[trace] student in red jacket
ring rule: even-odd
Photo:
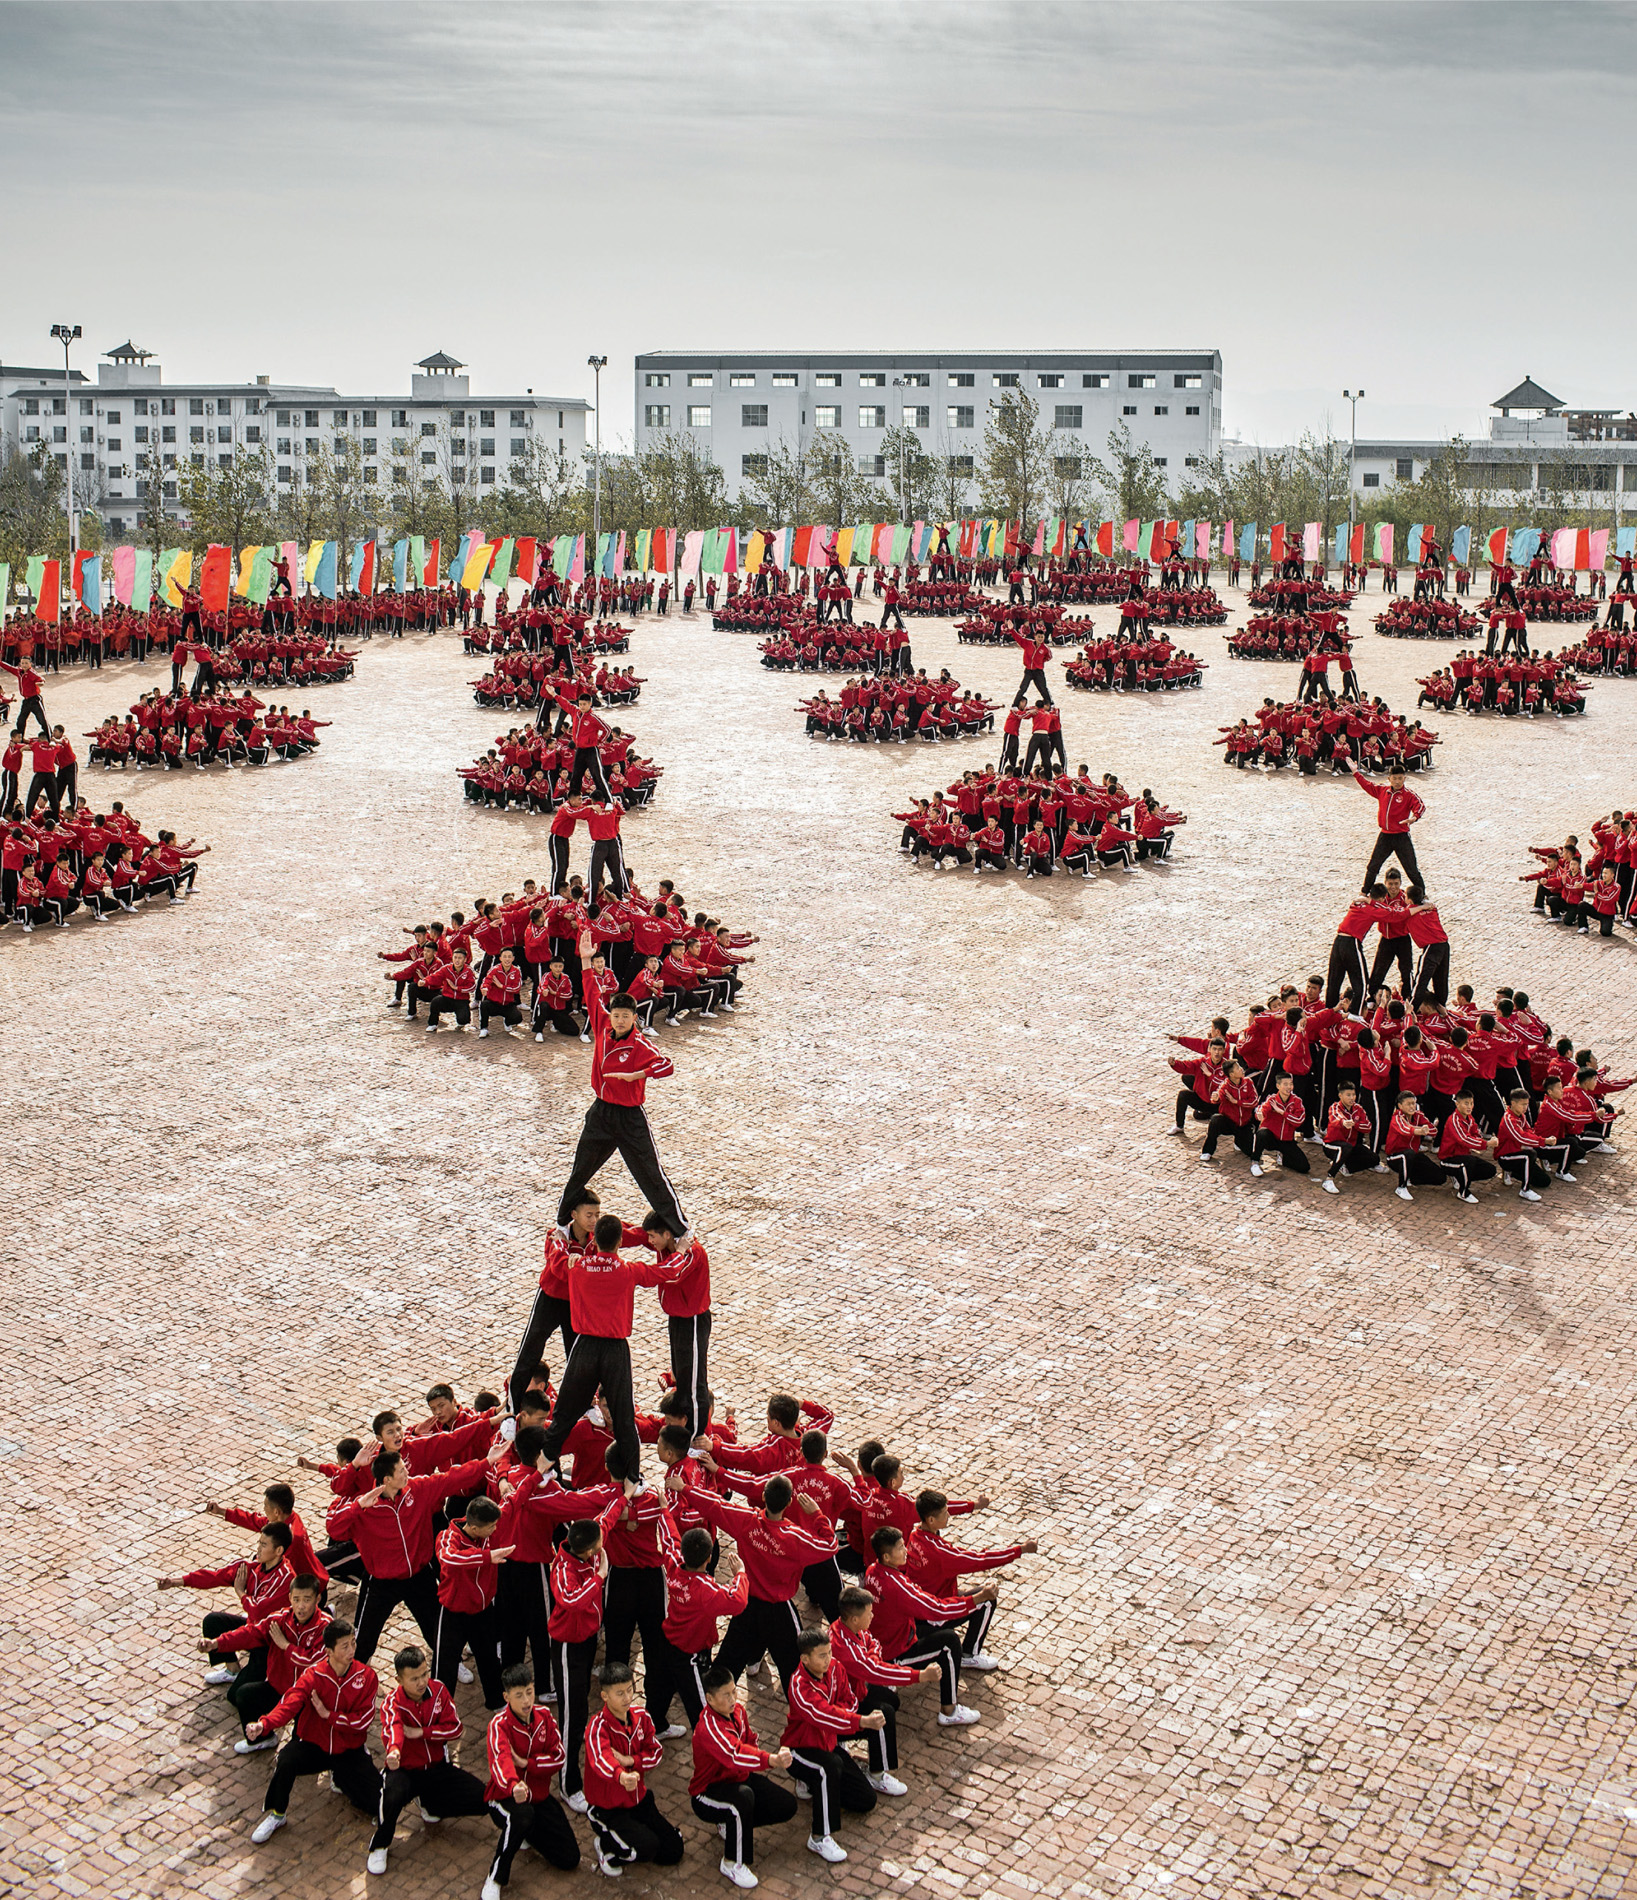
[[[202,1619],[202,1635],[212,1643],[209,1653],[218,1660],[204,1678],[209,1686],[224,1686],[233,1683],[235,1672],[227,1663],[233,1652],[227,1638],[241,1626],[266,1619],[287,1603],[294,1574],[287,1556],[293,1538],[289,1524],[266,1524],[259,1533],[254,1559],[157,1579],[157,1588],[162,1591],[178,1588],[211,1589],[231,1586],[241,1606],[238,1611],[212,1611]]]
[[[843,1736],[885,1727],[885,1714],[878,1710],[860,1718],[845,1670],[834,1658],[829,1630],[806,1629],[798,1640],[799,1663],[786,1685],[790,1713],[780,1743],[791,1752],[791,1776],[807,1790],[813,1804],[808,1850],[829,1863],[840,1863],[849,1857],[833,1836],[842,1812],[869,1813],[877,1804],[877,1793],[853,1756],[839,1746]]]
[[[1215,1161],[1217,1142],[1225,1135],[1255,1163],[1257,1093],[1255,1084],[1239,1060],[1228,1062],[1225,1077],[1217,1084],[1212,1099],[1213,1111],[1199,1157],[1201,1161]]]
[[[487,1808],[484,1783],[450,1761],[449,1748],[460,1740],[463,1726],[450,1690],[433,1676],[431,1659],[419,1646],[408,1645],[394,1656],[395,1685],[379,1710],[385,1769],[376,1830],[368,1846],[367,1871],[375,1876],[385,1872],[398,1817],[411,1800],[419,1801],[423,1819],[485,1814]]]
[[[580,1764],[591,1672],[601,1626],[604,1588],[609,1568],[603,1538],[623,1507],[623,1497],[617,1495],[597,1518],[572,1522],[550,1570],[552,1606],[549,1621],[553,1682],[564,1727],[563,1791],[570,1807],[584,1813],[586,1806]]]
[[[1470,1204],[1477,1204],[1477,1197],[1472,1191],[1473,1183],[1495,1178],[1498,1171],[1492,1159],[1496,1148],[1496,1138],[1485,1134],[1474,1118],[1474,1098],[1470,1088],[1461,1087],[1455,1097],[1453,1111],[1445,1120],[1440,1137],[1438,1153],[1442,1167],[1456,1189],[1458,1198]]]
[[[899,1690],[917,1681],[930,1682],[941,1673],[935,1660],[919,1667],[888,1661],[870,1630],[876,1602],[868,1590],[851,1584],[844,1589],[830,1629],[834,1659],[845,1673],[853,1702],[860,1716],[879,1713],[884,1717],[883,1726],[862,1729],[867,1746],[867,1779],[876,1793],[896,1797],[908,1793],[907,1785],[895,1775],[898,1764],[896,1717],[900,1707]]]
[[[325,1659],[309,1667],[265,1717],[247,1725],[246,1738],[253,1742],[296,1719],[296,1736],[280,1750],[264,1801],[265,1812],[250,1836],[254,1844],[265,1844],[285,1823],[290,1794],[297,1780],[328,1772],[337,1791],[345,1794],[362,1813],[378,1816],[382,1782],[366,1745],[375,1714],[377,1679],[374,1670],[356,1660],[353,1626],[338,1620],[329,1625],[324,1635]]]
[[[488,1779],[485,1792],[491,1816],[501,1834],[480,1900],[497,1900],[508,1884],[512,1863],[525,1843],[560,1871],[571,1871],[580,1865],[581,1851],[568,1818],[549,1790],[552,1778],[564,1768],[564,1747],[553,1715],[537,1705],[533,1673],[526,1662],[507,1667],[503,1677],[504,1707],[491,1718],[486,1737]]]
[[[672,1377],[676,1390],[687,1401],[686,1422],[692,1434],[703,1430],[706,1407],[703,1399],[709,1388],[708,1356],[712,1325],[710,1263],[707,1251],[697,1237],[690,1243],[691,1263],[679,1277],[661,1284],[657,1296],[661,1311],[666,1315]],[[678,1239],[659,1212],[648,1210],[641,1224],[645,1242],[661,1263],[674,1259],[680,1252]]]
[[[501,1669],[498,1624],[495,1606],[499,1571],[516,1548],[510,1541],[510,1525],[539,1480],[539,1473],[525,1470],[504,1510],[486,1495],[469,1499],[462,1520],[447,1526],[436,1538],[438,1616],[433,1671],[440,1685],[452,1694],[457,1684],[460,1661],[468,1645],[476,1662],[486,1708],[492,1712],[501,1706]]]
[[[658,1809],[644,1777],[664,1757],[648,1712],[635,1702],[635,1689],[630,1665],[613,1662],[604,1665],[600,1685],[602,1706],[587,1726],[585,1741],[585,1787],[587,1810],[601,1871],[605,1874],[642,1861],[666,1867],[679,1863],[685,1849],[682,1835]]]
[[[1537,1202],[1551,1181],[1551,1168],[1541,1152],[1543,1143],[1528,1119],[1528,1092],[1521,1089],[1511,1092],[1498,1128],[1496,1162],[1506,1174],[1520,1181],[1520,1198]]]
[[[960,1704],[958,1697],[963,1656],[960,1626],[998,1598],[998,1586],[990,1583],[972,1592],[943,1598],[922,1588],[908,1573],[908,1544],[898,1527],[888,1524],[875,1529],[869,1539],[874,1558],[864,1580],[876,1602],[875,1620],[880,1647],[890,1660],[919,1669],[930,1661],[939,1664],[941,1680],[939,1726],[967,1726],[980,1720],[976,1712]]]
[[[1413,1201],[1412,1186],[1443,1186],[1447,1177],[1441,1163],[1422,1151],[1422,1143],[1438,1134],[1434,1126],[1421,1115],[1419,1101],[1413,1093],[1407,1091],[1399,1093],[1386,1133],[1384,1159],[1390,1170],[1398,1176],[1397,1197]]]
[[[719,1618],[737,1616],[748,1600],[748,1574],[742,1569],[730,1587],[717,1584],[710,1574],[716,1546],[710,1530],[696,1524],[681,1535],[678,1558],[666,1564],[662,1647],[652,1655],[644,1646],[646,1706],[659,1729],[661,1740],[679,1738],[690,1730],[668,1722],[672,1698],[680,1695],[689,1726],[697,1724],[708,1697],[705,1685],[719,1637]],[[666,1427],[661,1434],[662,1441],[673,1429],[685,1434],[685,1428]]]
[[[1377,1165],[1369,1112],[1358,1102],[1356,1084],[1345,1080],[1338,1087],[1336,1101],[1330,1106],[1322,1146],[1331,1159],[1331,1166],[1321,1182],[1326,1192],[1339,1195],[1338,1174],[1352,1175],[1373,1171]]]
[[[452,1012],[460,1029],[468,1027],[471,1019],[470,999],[476,984],[476,976],[465,950],[457,948],[453,951],[449,963],[437,967],[427,987],[429,1009],[426,1033],[436,1033],[442,1012]]]
[[[1405,789],[1405,774],[1401,766],[1395,766],[1388,773],[1386,786],[1369,780],[1355,770],[1353,775],[1357,783],[1376,801],[1378,812],[1378,835],[1360,889],[1366,893],[1390,857],[1396,856],[1413,885],[1423,885],[1409,828],[1426,812],[1420,797]]]
[[[920,1491],[914,1501],[918,1525],[908,1540],[906,1567],[914,1581],[935,1596],[955,1595],[962,1576],[1006,1567],[1039,1548],[1032,1538],[1014,1546],[985,1550],[968,1550],[949,1543],[945,1534],[951,1519],[950,1502],[946,1494],[931,1488]],[[981,1602],[967,1622],[961,1666],[982,1674],[999,1666],[985,1651],[985,1640],[995,1612],[995,1601]]]
[[[321,1586],[314,1576],[302,1574],[292,1580],[288,1600],[281,1608],[235,1628],[233,1639],[237,1652],[250,1658],[227,1687],[227,1697],[244,1729],[273,1708],[303,1670],[323,1655],[323,1637],[328,1619],[320,1613]],[[273,1737],[251,1742],[247,1734],[234,1744],[234,1752],[243,1756],[277,1746]],[[212,1638],[201,1637],[198,1648],[208,1655],[217,1647]]]
[[[499,1013],[508,1028],[517,1028],[521,1022],[520,996],[522,985],[522,972],[516,966],[512,948],[501,949],[498,961],[489,971],[482,984],[479,1017],[479,1038],[488,1038],[490,1017]]]
[[[785,1746],[772,1753],[760,1747],[744,1706],[738,1703],[735,1680],[726,1669],[711,1668],[702,1677],[704,1703],[693,1730],[693,1771],[689,1785],[691,1806],[698,1820],[723,1831],[724,1849],[719,1870],[736,1887],[747,1890],[759,1884],[752,1870],[756,1827],[782,1824],[794,1819],[798,1805],[795,1795],[766,1777],[768,1768],[790,1769],[792,1754]]]

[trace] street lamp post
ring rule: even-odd
[[[74,502],[74,493],[72,396],[69,357],[71,343],[81,338],[82,330],[80,325],[53,324],[50,331],[51,338],[61,342],[64,352],[65,399],[64,403],[67,482],[67,508],[70,549],[70,568],[77,549],[77,526]]]
[[[1353,525],[1355,516],[1356,410],[1357,402],[1366,396],[1363,387],[1356,391],[1344,389],[1343,397],[1350,402],[1352,419],[1349,470],[1349,527]]]
[[[593,574],[597,571],[600,542],[600,370],[608,364],[608,357],[594,355],[588,356],[588,365],[594,370],[595,410],[594,492],[594,526],[590,567]]]
[[[904,524],[908,524],[908,506],[905,488],[905,443],[902,420],[902,405],[900,401],[899,451],[900,471],[900,497],[901,517]],[[894,378],[892,385],[894,389],[901,390],[908,386],[906,378]]]

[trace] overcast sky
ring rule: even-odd
[[[1488,402],[1528,372],[1568,402],[1631,406],[1634,258],[1621,201],[1631,156],[1636,8],[1612,5],[738,5],[144,4],[0,4],[0,228],[6,261],[0,361],[51,361],[50,323],[81,322],[91,354],[129,338],[157,352],[169,376],[313,380],[359,394],[406,391],[410,363],[439,347],[470,363],[474,390],[591,394],[588,352],[606,353],[605,434],[630,432],[633,354],[642,349],[877,350],[1217,347],[1224,355],[1226,432],[1270,443],[1347,418],[1340,389],[1365,385],[1359,433],[1482,431]]]

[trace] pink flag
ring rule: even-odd
[[[286,572],[290,579],[293,588],[300,578],[301,567],[297,542],[292,540],[280,544],[280,557],[284,563]]]
[[[1554,566],[1563,570],[1573,569],[1575,565],[1576,539],[1576,529],[1562,528],[1553,532],[1551,539],[1551,558]]]
[[[1304,560],[1316,561],[1319,556],[1320,528],[1321,524],[1317,522],[1309,522],[1304,525],[1302,547]]]
[[[1221,550],[1225,559],[1230,559],[1234,556],[1235,544],[1235,525],[1231,519],[1223,524],[1222,543]]]
[[[696,529],[686,532],[680,567],[681,576],[697,577],[700,567],[705,531]]]
[[[1045,551],[1045,522],[1043,518],[1038,524],[1032,547],[1032,554],[1037,557],[1043,556]]]
[[[1135,553],[1138,547],[1141,524],[1135,520],[1129,520],[1123,524],[1122,546],[1125,551]]]
[[[1211,550],[1212,528],[1208,521],[1201,521],[1196,526],[1195,558],[1209,561]]]
[[[577,584],[584,580],[586,571],[586,538],[583,533],[575,537],[567,578],[571,584]]]
[[[113,549],[112,566],[115,599],[122,605],[130,606],[134,589],[136,551],[133,545],[124,545]]]
[[[1608,529],[1599,529],[1588,532],[1588,564],[1591,571],[1595,573],[1602,570],[1606,563],[1609,534]]]

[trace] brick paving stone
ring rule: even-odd
[[[1637,1770],[1628,1712],[1636,1208],[1628,1152],[1539,1204],[1416,1199],[1203,1169],[1164,1133],[1172,1096],[1164,1039],[1319,963],[1371,840],[1371,808],[1352,785],[1228,773],[1206,742],[1240,705],[1281,689],[1285,668],[1228,659],[1220,630],[1202,633],[1203,691],[1132,699],[1062,693],[1069,753],[1189,812],[1174,863],[1114,883],[980,881],[908,869],[886,813],[982,756],[975,748],[815,746],[791,730],[792,679],[758,667],[755,642],[680,616],[638,628],[642,735],[668,766],[663,799],[627,826],[632,864],[764,937],[746,1011],[669,1037],[679,1072],[652,1092],[661,1148],[718,1262],[717,1388],[751,1417],[772,1385],[808,1386],[838,1406],[842,1443],[882,1431],[913,1476],[996,1496],[973,1539],[1014,1524],[1044,1547],[1004,1585],[995,1645],[1010,1667],[972,1687],[983,1724],[948,1735],[916,1696],[902,1725],[909,1797],[843,1829],[852,1860],[823,1871],[793,1837],[764,1844],[763,1889],[939,1895],[1617,1895],[1637,1883]],[[1,1516],[14,1566],[0,1705],[11,1743],[0,1791],[0,1883],[90,1895],[362,1895],[364,1832],[339,1798],[302,1787],[288,1829],[262,1850],[248,1843],[270,1761],[233,1758],[227,1705],[197,1684],[197,1597],[152,1593],[154,1574],[237,1553],[243,1540],[197,1507],[289,1476],[311,1520],[321,1491],[291,1463],[441,1375],[466,1392],[507,1365],[587,1093],[583,1048],[415,1035],[384,1011],[375,953],[415,919],[543,872],[544,822],[465,809],[452,774],[496,725],[469,701],[470,662],[447,634],[376,646],[321,752],[295,772],[85,777],[93,793],[215,846],[187,908],[0,942],[12,1057],[0,1079],[8,1169]],[[1624,1068],[1637,1061],[1631,943],[1565,939],[1529,917],[1522,851],[1634,797],[1637,684],[1600,682],[1584,722],[1444,719],[1418,846],[1455,945],[1454,980],[1523,983],[1545,1013]],[[407,1821],[381,1893],[476,1891],[490,1836],[466,1821],[429,1834]],[[689,1897],[722,1889],[672,1750],[655,1786],[690,1840],[681,1869],[626,1875],[633,1893]],[[1399,706],[1442,651],[1372,635],[1373,595],[1352,612],[1363,685]],[[1017,660],[915,621],[915,659],[1009,700]],[[71,727],[160,674],[127,666],[47,684],[51,713]],[[635,1346],[643,1377],[664,1359],[651,1307]],[[752,1721],[776,1735],[778,1700],[751,1687]],[[513,1892],[558,1887],[524,1859]],[[637,1211],[616,1165],[604,1195]]]

